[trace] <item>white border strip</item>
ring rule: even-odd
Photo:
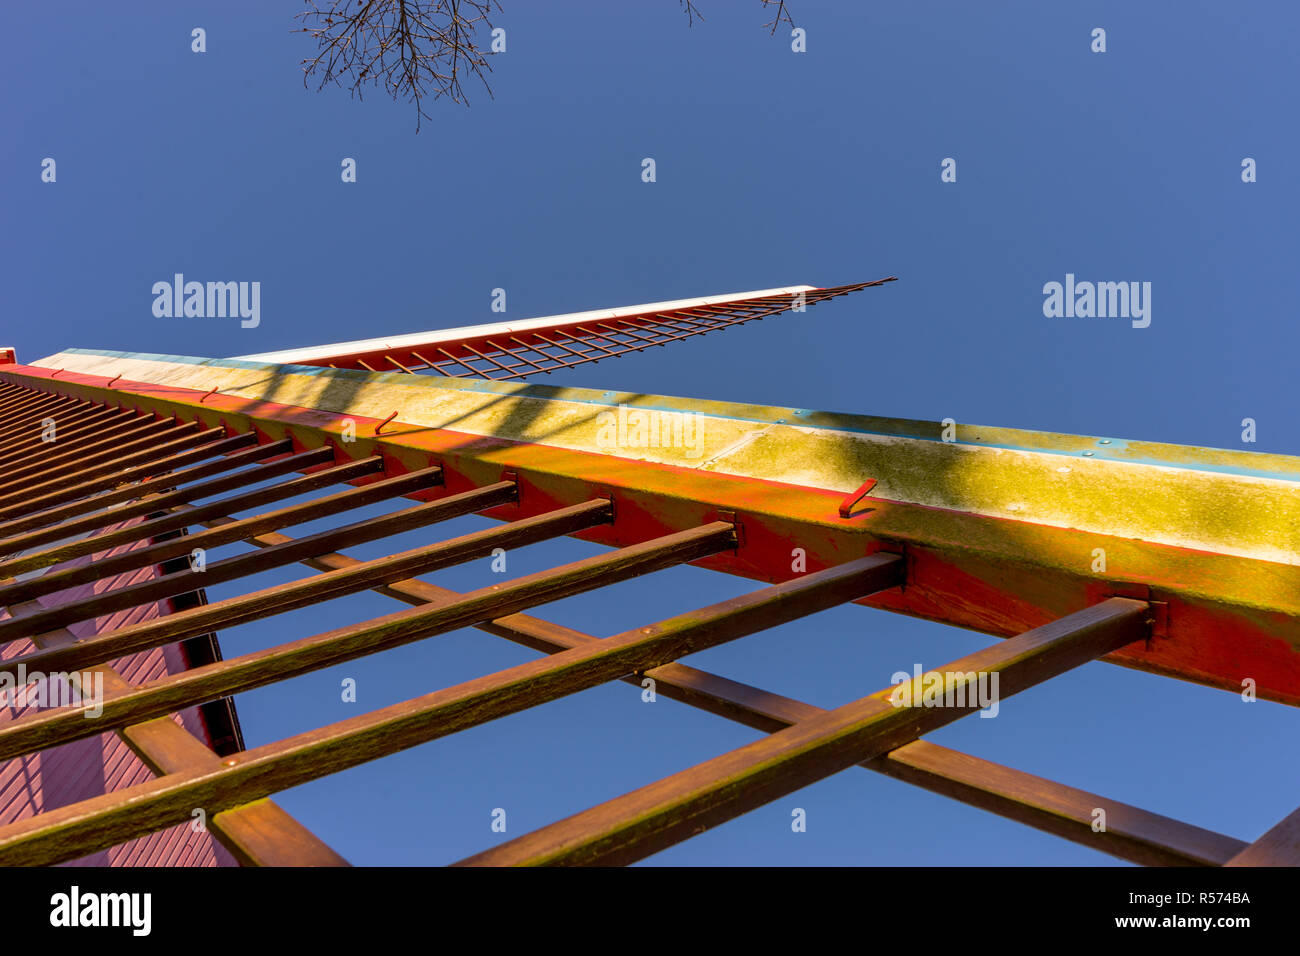
[[[642,314],[686,309],[732,301],[812,291],[819,287],[806,285],[650,303],[612,309],[587,311],[527,319],[511,323],[493,323],[370,339],[232,357],[239,360],[279,364],[300,364],[345,354],[434,345],[475,337],[507,334],[577,323],[604,321]]]

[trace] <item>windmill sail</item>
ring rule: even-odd
[[[791,311],[896,279],[889,277],[873,281],[827,288],[803,285],[590,311],[508,322],[479,325],[239,356],[238,359],[284,365],[307,365],[389,372],[426,372],[448,377],[516,380],[660,346]]]

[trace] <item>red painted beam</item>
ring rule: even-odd
[[[795,549],[801,549],[809,572],[884,550],[906,555],[907,586],[859,602],[1004,637],[1020,633],[1117,595],[1156,602],[1161,609],[1154,640],[1107,655],[1112,662],[1239,692],[1251,680],[1259,697],[1300,705],[1300,567],[1119,537],[866,497],[848,519],[839,517],[842,493],[458,432],[323,411],[119,379],[108,394],[104,377],[20,365],[3,377],[79,397],[107,398],[127,406],[237,432],[253,429],[264,440],[290,437],[299,449],[332,444],[339,458],[385,454],[389,473],[441,464],[447,481],[434,495],[454,494],[518,474],[521,502],[486,512],[490,517],[516,519],[613,493],[617,506],[615,523],[578,536],[612,546],[624,546],[733,515],[740,521],[743,541],[737,550],[698,561],[700,566],[769,582],[793,579]],[[1124,578],[1064,569],[1040,556],[1089,553],[1104,547],[1112,568],[1130,569]],[[1260,593],[1289,596],[1268,606],[1247,603],[1241,592],[1266,582]]]

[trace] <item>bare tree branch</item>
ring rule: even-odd
[[[693,0],[679,0],[679,4],[688,17],[688,26],[693,26],[694,19],[699,18],[702,22],[705,19]]]
[[[773,20],[763,24],[764,27],[770,27],[773,36],[781,23],[787,23],[793,28],[794,22],[786,6],[786,0],[760,0],[764,8],[776,7],[775,15]],[[694,19],[706,20],[694,0],[679,0],[679,5],[688,17],[688,26],[693,26]]]
[[[305,0],[307,8],[295,17],[305,25],[295,32],[306,33],[318,42],[316,56],[302,61],[305,86],[311,77],[319,78],[318,91],[330,83],[346,88],[360,100],[367,84],[383,90],[395,100],[404,99],[416,105],[418,133],[422,120],[432,118],[424,111],[424,100],[445,98],[466,106],[469,100],[461,81],[466,75],[479,78],[490,98],[493,94],[487,79],[492,52],[478,44],[479,30],[492,30],[491,12],[503,12],[498,0]],[[774,36],[782,22],[795,26],[785,0],[760,0],[765,9],[774,8],[774,19],[765,24]],[[695,19],[705,20],[695,0],[678,0],[692,27]]]
[[[461,81],[467,76],[479,78],[489,96],[493,96],[486,74],[491,71],[488,51],[478,45],[477,34],[480,28],[492,29],[490,13],[502,10],[496,0],[306,0],[308,9],[296,16],[306,25],[298,31],[318,41],[316,57],[302,61],[305,86],[311,76],[319,78],[318,90],[331,83],[346,88],[360,100],[367,84],[383,90],[395,100],[402,98],[416,105],[418,132],[422,119],[431,117],[424,110],[424,100],[444,98],[468,106],[468,98]]]
[[[786,0],[760,0],[765,8],[776,7],[774,19],[768,23],[763,24],[764,27],[771,27],[771,34],[774,36],[778,27],[782,22],[788,23],[793,30],[795,24],[786,6]]]

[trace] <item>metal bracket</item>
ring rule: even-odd
[[[905,592],[909,582],[913,580],[914,574],[915,555],[913,549],[905,542],[883,541],[879,553],[886,554],[896,554],[902,559],[903,569],[902,579],[898,585],[900,593]]]
[[[1158,639],[1166,639],[1170,638],[1168,602],[1152,599],[1150,586],[1145,584],[1135,584],[1120,587],[1106,597],[1118,597],[1144,601],[1149,605],[1150,614],[1144,621],[1152,627],[1147,641],[1148,649],[1151,642]]]
[[[877,480],[869,477],[859,488],[843,500],[839,507],[839,517],[846,519],[851,518],[854,505],[861,501],[876,484]]]
[[[718,520],[725,521],[732,523],[736,540],[736,548],[737,550],[745,544],[744,527],[736,512],[732,511],[718,511]]]
[[[1166,639],[1170,637],[1168,615],[1168,603],[1164,601],[1147,600],[1154,614],[1146,620],[1151,626],[1151,639]]]
[[[514,485],[515,504],[520,504],[522,489],[517,471],[511,470],[506,470],[502,472],[499,480],[512,482]]]

